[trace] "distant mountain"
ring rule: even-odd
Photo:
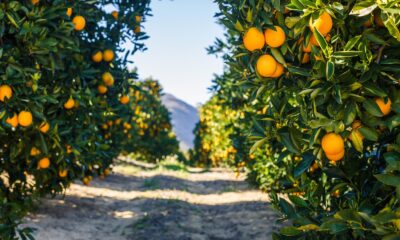
[[[180,146],[182,150],[186,151],[193,147],[193,143],[194,137],[193,131],[197,122],[199,121],[198,110],[191,105],[177,98],[171,94],[165,94],[162,98],[162,102],[168,109],[171,114],[173,129],[177,137],[180,142]]]

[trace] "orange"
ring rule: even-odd
[[[104,73],[103,73],[102,77],[103,83],[107,86],[113,86],[114,82],[114,79],[112,75],[110,74],[112,73],[106,72]]]
[[[73,151],[71,146],[70,145],[66,145],[66,150],[67,154],[71,154]]]
[[[69,98],[64,104],[64,108],[67,109],[71,109],[75,106],[75,102],[73,98]]]
[[[104,61],[109,62],[111,62],[114,58],[114,52],[112,50],[108,49],[106,50],[104,50],[103,55],[103,57]]]
[[[90,184],[90,180],[89,177],[84,177],[82,180],[83,184],[87,186]]]
[[[98,63],[102,61],[103,59],[103,53],[101,51],[97,51],[96,53],[92,55],[92,61]]]
[[[372,25],[372,23],[371,19],[369,19],[363,23],[363,26],[368,28],[369,27],[373,26]]]
[[[312,46],[311,41],[311,39],[306,47],[305,45],[305,41],[302,45],[302,48],[303,52],[308,53],[310,53],[312,49],[311,44]]]
[[[334,133],[327,133],[322,139],[321,144],[322,148],[327,155],[337,155],[342,152],[344,151],[344,141],[342,137],[338,134]]]
[[[59,173],[58,174],[60,178],[65,178],[67,176],[68,172],[67,170],[59,170]]]
[[[72,21],[75,26],[75,30],[80,31],[81,31],[85,28],[86,24],[86,21],[84,17],[77,15],[79,16],[75,16]]]
[[[104,176],[108,176],[110,174],[111,170],[107,168],[107,169],[104,170]]]
[[[41,169],[45,169],[49,168],[50,164],[50,159],[48,157],[44,157],[46,158],[41,158],[43,159],[39,160],[38,164],[38,168]]]
[[[142,17],[140,16],[135,16],[135,21],[137,22],[141,22],[142,21]]]
[[[140,26],[136,26],[134,29],[134,32],[135,34],[139,34],[141,31],[141,27]]]
[[[102,85],[99,85],[98,87],[98,91],[100,94],[104,94],[107,93],[108,90],[106,86]]]
[[[6,119],[6,123],[7,123],[13,127],[16,128],[18,125],[18,118],[17,114],[14,113],[13,117],[9,117]]]
[[[248,29],[243,38],[243,42],[244,46],[247,50],[252,51],[259,50],[263,48],[265,44],[265,39],[263,33],[256,28],[255,27],[251,27],[253,28]]]
[[[116,21],[118,18],[118,11],[114,11],[116,10],[112,11],[111,15],[113,16]]]
[[[326,42],[330,42],[331,40],[331,35],[329,34],[328,33],[325,37]]]
[[[316,20],[313,20],[311,17],[309,25],[312,32],[315,28],[324,36],[330,32],[333,26],[333,22],[331,17],[327,12],[323,12]]]
[[[32,156],[36,156],[40,154],[40,150],[35,147],[32,147],[30,151],[30,155]]]
[[[32,4],[35,5],[39,3],[39,0],[31,0]]]
[[[277,66],[275,71],[271,76],[271,78],[276,78],[280,77],[283,73],[284,72],[284,68],[282,64],[278,63],[277,62]]]
[[[314,34],[312,34],[309,41],[310,41],[311,44],[315,46],[319,46],[319,44]]]
[[[67,8],[67,10],[66,15],[70,17],[71,16],[73,11],[72,8],[68,7],[70,8]]]
[[[4,85],[0,86],[0,101],[4,102],[6,99],[10,99],[12,97],[13,93],[11,87],[7,85]]]
[[[314,59],[317,61],[323,60],[322,59],[322,57],[317,55],[314,55]]]
[[[326,156],[330,161],[334,161],[335,162],[341,160],[344,156],[345,152],[344,150],[336,154],[327,154],[326,152]]]
[[[120,97],[120,103],[125,105],[126,104],[130,103],[129,102],[129,97],[130,96],[124,95]]]
[[[391,111],[391,101],[388,97],[386,104],[383,98],[375,98],[375,101],[376,103],[379,107],[384,116],[388,115]]]
[[[50,128],[50,124],[46,122],[44,122],[40,125],[39,129],[42,133],[46,133],[48,132]]]
[[[273,74],[275,73],[277,66],[278,65],[275,59],[270,55],[266,54],[267,55],[263,55],[258,59],[256,67],[257,71],[261,77],[269,77]]]
[[[309,53],[304,53],[301,63],[304,64],[311,62],[310,61],[310,57]]]
[[[267,29],[264,34],[266,43],[269,46],[273,48],[275,48],[279,47],[283,45],[286,39],[286,37],[285,33],[282,28],[278,26],[274,26],[275,28],[275,30],[271,29]]]
[[[379,27],[383,27],[385,26],[381,17],[379,13],[375,13],[374,16],[374,20],[375,24]]]
[[[18,115],[18,121],[19,125],[24,126],[22,127],[27,127],[31,125],[33,120],[32,114],[28,111],[21,111]]]

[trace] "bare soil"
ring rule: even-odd
[[[251,187],[242,178],[238,178],[228,169],[211,169],[207,171],[193,168],[184,170],[171,167],[163,168],[131,162],[115,167],[113,174],[103,181],[95,180],[88,187],[78,183],[74,184],[68,189],[65,198],[44,199],[39,205],[37,210],[26,218],[24,226],[36,228],[35,237],[39,240],[92,240],[101,239],[124,240],[129,239],[148,240],[213,240],[242,239],[261,240],[272,239],[271,235],[274,230],[274,221],[276,217],[269,205],[267,195]]]

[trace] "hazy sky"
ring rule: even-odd
[[[221,37],[223,32],[222,28],[215,23],[214,15],[217,11],[217,5],[211,0],[153,0],[151,5],[153,17],[148,17],[143,25],[145,32],[151,37],[145,42],[148,50],[144,52],[138,52],[133,56],[134,66],[138,67],[139,78],[145,78],[151,76],[160,81],[164,88],[165,92],[174,94],[177,97],[193,105],[200,103],[204,103],[210,96],[209,92],[207,88],[211,85],[211,81],[214,73],[222,73],[223,65],[222,60],[211,55],[207,55],[205,48],[212,44],[216,36]]]

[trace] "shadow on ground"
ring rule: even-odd
[[[152,176],[145,177],[143,176],[128,176],[119,174],[110,176],[105,183],[107,188],[110,189],[120,191],[135,191],[158,190],[174,190],[183,191],[196,194],[214,194],[226,192],[238,192],[248,190],[251,188],[248,184],[242,181],[230,180],[199,181],[193,181],[189,179],[185,179],[178,177],[170,176],[159,174]],[[104,187],[104,183],[100,185],[95,183],[93,187],[99,186]],[[126,184],[119,184],[123,182]]]
[[[153,171],[128,174],[118,172],[110,176],[104,181],[94,180],[91,186],[87,187],[77,184],[73,184],[64,198],[48,199],[42,201],[35,212],[25,219],[25,226],[36,228],[36,239],[45,240],[95,240],[99,239],[126,240],[226,240],[270,240],[275,227],[274,221],[276,216],[269,206],[268,199],[264,194],[249,187],[245,181],[235,179],[233,174],[228,170],[217,170],[211,169],[210,172],[193,174],[187,173],[183,175],[175,172]]]

